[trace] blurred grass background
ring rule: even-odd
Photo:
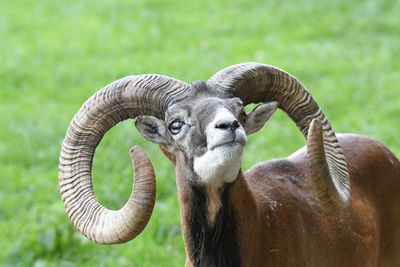
[[[132,121],[126,121],[113,128],[105,137],[99,147],[94,160],[94,190],[100,202],[110,208],[119,209],[130,196],[132,181],[132,169],[128,152],[132,145],[138,144],[144,148],[153,162],[158,179],[157,200],[153,215],[145,231],[133,241],[120,245],[104,246],[88,241],[75,229],[65,213],[58,191],[57,169],[60,146],[70,120],[87,98],[110,82],[127,75],[146,73],[159,73],[185,81],[205,80],[219,70],[229,65],[249,61],[263,62],[282,68],[297,77],[312,93],[323,108],[337,132],[353,132],[375,137],[385,142],[396,154],[400,155],[399,127],[400,119],[400,0],[272,1],[186,1],[166,0],[132,1],[90,0],[84,1],[17,0],[0,2],[0,264],[4,266],[184,266],[185,253],[181,233],[173,166],[160,152],[157,146],[144,141],[134,128]],[[277,112],[267,126],[259,134],[250,137],[244,160],[244,170],[259,161],[287,156],[306,143],[292,122],[281,112]]]

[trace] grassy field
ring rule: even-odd
[[[118,209],[128,200],[132,183],[132,169],[128,152],[132,145],[139,144],[149,155],[155,167],[157,178],[157,201],[153,215],[145,231],[135,240],[122,245],[102,246],[87,240],[75,229],[65,213],[58,189],[58,161],[60,146],[70,120],[85,100],[103,86],[123,76],[144,73],[159,73],[185,81],[205,80],[219,70],[232,64],[249,61],[263,62],[282,68],[297,77],[312,93],[323,108],[337,132],[353,132],[375,137],[383,141],[399,156],[400,152],[399,130],[400,120],[400,0],[371,0],[299,1],[227,1],[123,0],[51,1],[14,0],[1,2],[0,11],[0,264],[7,266],[184,266],[185,252],[181,235],[174,171],[171,164],[160,152],[157,146],[146,142],[135,130],[132,121],[126,121],[113,128],[105,137],[99,147],[94,159],[94,190],[100,202],[109,208]],[[244,170],[258,161],[287,156],[306,143],[292,122],[281,112],[277,112],[266,127],[259,134],[250,137],[244,161]]]

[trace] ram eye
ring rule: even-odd
[[[176,120],[174,121],[170,124],[169,129],[171,133],[171,134],[175,135],[179,133],[181,129],[184,124],[184,122],[182,121]]]

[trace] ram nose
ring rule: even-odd
[[[221,121],[216,123],[215,128],[223,130],[229,130],[233,131],[237,129],[240,125],[238,121],[236,120],[232,120],[234,121]]]

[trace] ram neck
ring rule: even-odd
[[[220,206],[214,216],[210,216],[209,198],[210,190],[205,187],[189,185],[185,172],[184,167],[178,163],[176,167],[177,174],[178,198],[180,205],[182,230],[188,257],[194,266],[241,266],[242,262],[240,245],[242,242],[240,236],[243,232],[243,228],[248,224],[238,221],[249,216],[248,212],[253,212],[241,204],[245,200],[249,206],[253,208],[251,195],[246,186],[243,186],[244,181],[241,171],[237,180],[232,184],[226,184],[220,189],[218,194]]]

